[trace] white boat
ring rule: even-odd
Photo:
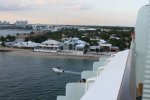
[[[59,67],[53,67],[52,70],[57,73],[63,73],[65,71]]]

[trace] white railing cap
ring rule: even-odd
[[[118,52],[115,56],[107,65],[107,66],[103,72],[98,77],[95,82],[91,87],[84,95],[81,99],[82,100],[117,100],[118,95],[122,80],[125,69],[128,56],[129,50],[125,50],[125,51]]]

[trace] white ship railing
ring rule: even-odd
[[[97,77],[97,73],[100,73],[101,68],[99,68],[105,64],[105,60],[109,57],[104,57],[100,59],[99,60],[98,62],[94,62],[93,65],[93,70],[89,71],[83,71],[81,75],[81,80],[82,78],[87,79],[87,82],[85,83],[68,83],[66,86],[66,92],[65,96],[57,96],[57,100],[80,100],[81,98],[90,87],[94,82],[96,78],[93,77]]]
[[[118,53],[109,61],[105,67],[105,68],[101,73],[96,79],[94,83],[87,89],[87,91],[80,100],[135,100],[136,98],[136,92],[135,75],[134,63],[133,59],[135,55],[134,50],[133,51],[134,47],[132,44],[130,50],[131,51],[127,50],[123,51]]]

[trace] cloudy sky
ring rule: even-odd
[[[13,23],[17,20],[28,20],[30,24],[31,23],[52,24],[73,24],[92,25],[115,25],[130,26],[134,26],[135,24],[137,14],[139,9],[144,5],[148,4],[148,0],[0,0],[0,20],[3,21],[5,20],[10,22]]]

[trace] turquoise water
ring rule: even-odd
[[[79,73],[84,70],[90,70],[92,69],[92,65],[95,60],[93,59],[74,59],[64,58],[66,59],[60,58],[50,58],[26,56],[11,54],[13,53],[0,53],[0,100],[56,100],[56,96],[59,95],[65,95],[65,87],[68,82],[76,82],[80,79],[80,75],[78,74],[73,74],[77,72]],[[51,68],[55,66],[61,66],[65,70],[74,73],[69,73],[57,74],[53,72],[52,72]]]

